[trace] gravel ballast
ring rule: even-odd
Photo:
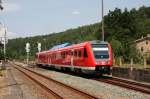
[[[42,74],[52,78],[56,80],[72,86],[81,90],[84,91],[88,92],[94,95],[100,97],[98,98],[109,99],[150,99],[150,95],[146,94],[145,94],[131,90],[108,84],[96,81],[83,78],[70,75],[61,73],[59,72],[44,70],[42,71],[38,69],[33,69],[35,70]]]
[[[56,80],[69,85],[79,89],[81,90],[89,93],[103,99],[150,99],[150,95],[139,92],[133,91],[135,90],[131,90],[124,88],[122,88],[118,86],[110,85],[112,84],[107,84],[105,83],[92,80],[83,78],[82,77],[78,77],[67,74],[62,73],[50,70],[47,70],[39,68],[31,68],[32,70],[36,70],[35,71],[52,78]],[[21,64],[21,65],[26,66],[25,64]]]

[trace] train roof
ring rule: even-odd
[[[72,45],[72,44],[68,42],[66,43],[62,43],[64,44],[57,45],[51,48],[50,50],[55,50],[66,47]]]
[[[93,40],[95,41],[90,41],[91,44],[107,44],[109,43],[105,41]]]
[[[85,46],[85,45],[90,43],[93,44],[108,44],[108,42],[104,41],[100,41],[97,40],[93,41],[86,41],[82,43],[76,44],[72,44],[66,43],[58,45],[57,45],[53,47],[49,50],[40,52],[37,54],[40,54],[52,51],[58,51],[65,50],[71,48],[76,48]]]

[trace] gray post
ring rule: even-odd
[[[131,58],[130,63],[131,68],[130,66],[131,73],[133,70],[133,58]]]
[[[6,69],[6,63],[5,65],[6,59],[6,29],[4,25],[5,32],[4,30],[4,35],[3,39],[4,37],[3,48],[4,59],[2,69]]]
[[[0,0],[0,9],[3,10],[4,9],[2,5],[2,0]]]
[[[26,62],[27,60],[27,66],[29,62],[29,57],[30,47],[30,43],[26,43],[26,47],[25,50],[26,48],[27,57]]]
[[[116,65],[116,61],[114,57],[113,60],[113,65]]]
[[[5,68],[6,56],[6,29],[5,27],[4,39],[4,70]]]
[[[26,62],[27,60],[27,66],[29,62],[29,52],[27,52],[27,58]]]
[[[103,0],[102,1],[102,41],[104,41],[104,4]]]
[[[46,40],[44,37],[43,41],[44,39],[45,50],[47,49]]]
[[[130,66],[133,67],[133,58],[131,58],[130,62]]]

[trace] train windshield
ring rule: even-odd
[[[108,59],[109,57],[109,52],[108,45],[106,44],[93,44],[92,47],[93,52],[95,57],[95,59]]]

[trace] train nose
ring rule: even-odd
[[[96,65],[106,65],[110,62],[106,61],[98,61],[97,60]]]

